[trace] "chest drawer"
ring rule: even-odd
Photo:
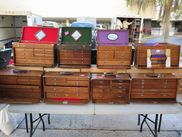
[[[50,86],[46,86],[45,89],[46,98],[54,98],[58,97],[65,98],[73,98],[88,99],[89,97],[89,91],[88,87],[58,87]]]

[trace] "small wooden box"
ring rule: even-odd
[[[151,103],[149,102],[155,103],[155,102],[159,103],[166,102],[164,103],[176,102],[177,89],[178,85],[178,78],[171,74],[131,74],[132,81],[131,88],[131,102],[144,102]]]
[[[52,103],[71,104],[84,104],[89,102],[90,90],[90,77],[88,73],[61,72],[62,73],[56,72],[46,72],[44,76],[44,97],[45,95],[44,101],[47,103]]]
[[[136,44],[135,49],[135,66],[138,68],[166,68],[166,67],[170,68],[174,68],[179,67],[180,49],[180,45],[171,44],[165,43],[159,43],[154,45],[148,44]],[[161,57],[161,60],[159,56],[159,58],[151,58],[151,56],[149,55],[152,50],[155,50],[159,52],[163,50],[165,53],[165,54],[161,56]],[[164,58],[165,55],[166,57],[165,61],[163,58]],[[150,64],[149,62],[151,61],[151,65],[148,64]],[[157,54],[156,56],[158,56]],[[167,64],[169,65],[166,65]]]
[[[129,74],[119,74],[115,75],[107,76],[103,74],[92,74],[91,86],[92,94],[92,99],[93,103],[107,103],[122,104],[129,103],[130,85],[130,78]]]
[[[42,72],[40,71],[22,71],[10,69],[6,68],[8,69],[4,69],[0,70],[0,103],[37,103],[41,101],[42,94],[41,81]]]

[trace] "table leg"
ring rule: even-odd
[[[43,117],[47,115],[48,117],[48,124],[50,124],[50,114],[43,114],[39,113],[39,117],[34,120],[33,121],[33,117],[32,113],[29,114],[25,113],[25,118],[26,132],[28,133],[29,132],[28,125],[29,125],[28,122],[28,117],[29,115],[30,123],[30,137],[32,137],[37,128],[41,121],[43,126],[43,128],[42,126],[44,132],[45,130],[45,123]],[[38,121],[38,123],[36,123],[35,128],[34,126],[35,121],[36,122]]]
[[[50,126],[50,114],[48,114],[48,123]]]
[[[40,120],[42,123],[43,127],[43,131],[45,131],[45,125],[44,121],[42,117],[44,116],[40,114],[39,115]]]
[[[138,114],[138,125],[140,125],[140,114]]]
[[[143,129],[143,125],[147,118],[148,114],[142,116],[144,117],[144,118],[140,126],[140,131],[141,133]]]
[[[30,137],[32,137],[33,133],[33,121],[32,112],[30,115]]]
[[[158,125],[158,115],[157,113],[155,118],[155,122],[154,133],[155,131],[154,137],[157,137],[158,135],[158,129],[157,131]]]
[[[28,126],[28,120],[27,113],[25,113],[25,120],[26,132],[29,133]]]
[[[155,117],[154,121],[149,118],[148,119],[148,114],[143,115],[145,114],[140,114],[140,119],[141,119],[141,115],[143,118],[143,119],[140,126],[140,132],[144,131],[143,130],[143,127],[144,123],[147,125],[150,131],[153,135],[154,137],[158,137],[158,132],[160,131],[162,119],[162,115],[161,113],[159,118],[159,114],[156,114]],[[154,129],[152,129],[148,122],[150,122],[154,125]],[[141,121],[139,119],[138,121]],[[159,127],[158,125],[159,122]],[[138,122],[139,123],[141,122]]]
[[[160,114],[159,123],[158,132],[160,132],[161,128],[162,118],[162,114]]]

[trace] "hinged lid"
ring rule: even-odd
[[[23,27],[22,33],[21,42],[28,43],[47,43],[54,44],[58,43],[59,35],[59,28],[53,28],[43,27],[39,27],[25,26],[27,27]]]
[[[62,30],[62,43],[85,43],[89,44],[91,43],[92,35],[91,28],[81,27],[63,27]]]
[[[129,42],[128,34],[128,30],[97,30],[97,43],[100,45],[108,44],[112,45],[110,44],[119,45],[127,45]]]
[[[170,73],[145,73],[147,74],[142,73],[138,74],[140,73],[132,73],[134,74],[130,74],[132,79],[178,79],[174,74]]]

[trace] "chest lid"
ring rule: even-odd
[[[54,44],[58,43],[59,37],[59,28],[55,28],[43,27],[37,27],[29,26],[25,26],[24,28],[23,26],[22,33],[21,42],[26,43],[43,43]]]
[[[83,43],[90,44],[92,39],[92,32],[91,28],[83,27],[63,27],[62,30],[62,43]]]
[[[42,73],[43,75],[42,71],[38,71],[26,70],[19,70],[8,68],[4,68],[6,69],[1,69],[0,72],[0,76],[37,76],[41,77]]]
[[[116,45],[120,46],[124,45],[128,45],[129,41],[128,32],[128,30],[97,30],[97,40],[98,46],[107,45],[112,45],[116,46]]]
[[[178,79],[176,76],[171,73],[147,73],[149,74],[145,73],[139,73],[141,74],[136,73],[133,73],[132,75],[131,73],[131,78],[134,79]]]
[[[76,79],[74,78],[79,79],[84,79],[82,80],[86,79],[89,79],[90,78],[90,74],[88,73],[73,72],[46,72],[44,76],[45,77],[54,77],[63,78]]]
[[[130,80],[130,75],[127,73],[113,74],[109,74],[111,73],[106,74],[102,73],[103,74],[92,74],[92,80],[96,79],[99,80],[99,79],[102,80]]]

